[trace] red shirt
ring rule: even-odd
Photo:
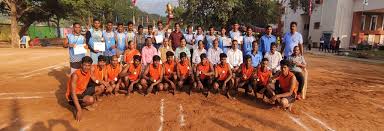
[[[170,35],[169,39],[170,39],[172,43],[172,48],[175,50],[178,46],[179,48],[180,42],[181,44],[181,39],[184,37],[182,33],[183,32],[178,32],[178,33],[175,31],[173,31]]]

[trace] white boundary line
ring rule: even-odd
[[[51,66],[45,67],[31,71],[22,73],[18,75],[25,75],[33,73],[39,71],[51,68],[54,68],[58,66],[61,66],[68,63],[69,62],[65,62],[57,64]]]
[[[336,131],[330,127],[325,123],[318,119],[313,116],[310,115],[306,112],[302,112],[309,117],[311,119],[315,121],[321,125],[321,126],[325,128],[329,131]]]
[[[181,127],[185,126],[185,118],[183,112],[184,112],[183,109],[182,105],[180,103],[179,105],[179,123]]]
[[[29,124],[20,129],[20,131],[25,131],[29,129],[31,125]]]
[[[300,118],[296,118],[291,115],[288,113],[287,113],[289,118],[301,127],[306,131],[311,131],[311,129],[310,129],[302,122],[301,122]]]
[[[41,96],[30,96],[28,97],[6,97],[0,98],[0,99],[5,100],[18,99],[35,99],[44,98]]]
[[[51,94],[56,92],[54,91],[48,91],[46,92],[19,92],[5,93],[0,93],[0,96],[5,95],[17,95],[32,94]]]
[[[18,122],[18,118],[15,119],[9,123],[7,123],[0,125],[0,130],[10,125],[11,124],[16,122],[17,120]]]
[[[382,109],[384,109],[384,106],[377,104],[373,102],[370,102],[371,104],[378,107]]]
[[[162,131],[163,130],[164,116],[164,99],[161,99],[160,104],[160,117],[159,115],[160,121],[160,126],[158,130],[158,131]]]

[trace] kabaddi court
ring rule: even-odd
[[[305,53],[309,74],[307,99],[295,102],[294,109],[296,113],[280,110],[273,110],[270,105],[264,104],[261,100],[244,97],[239,97],[235,100],[230,100],[222,95],[211,95],[206,99],[202,94],[194,93],[190,96],[183,92],[177,92],[175,96],[165,92],[145,97],[136,93],[127,97],[123,95],[108,97],[104,97],[102,101],[97,103],[96,111],[84,111],[82,121],[77,123],[71,111],[71,107],[66,101],[64,96],[66,89],[67,77],[65,73],[69,73],[68,49],[56,48],[14,49],[0,48],[0,131],[55,131],[67,130],[92,131],[123,130],[166,131],[189,130],[237,130],[241,131],[264,130],[282,130],[286,131],[303,130],[384,130],[384,65],[357,61],[338,57],[320,56]]]

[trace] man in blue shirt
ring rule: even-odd
[[[258,66],[261,61],[263,57],[261,52],[259,51],[257,41],[253,41],[255,42],[252,42],[252,50],[250,53],[249,51],[247,55],[250,55],[252,59],[252,66],[255,68]]]
[[[266,34],[261,37],[260,40],[260,51],[262,52],[263,56],[267,53],[268,53],[270,52],[271,44],[271,43],[275,42],[276,44],[276,38],[273,34],[272,36],[272,26],[268,25],[266,28]]]
[[[89,30],[86,34],[86,36],[89,40],[90,51],[90,55],[93,61],[93,65],[94,64],[98,63],[98,56],[103,54],[103,52],[94,49],[94,43],[97,42],[104,42],[104,39],[102,35],[101,24],[100,20],[96,19],[94,19],[93,22],[93,28]]]
[[[302,36],[299,32],[295,31],[297,30],[297,23],[295,22],[291,22],[290,27],[290,29],[291,31],[285,34],[283,38],[283,42],[282,46],[281,51],[284,56],[284,59],[286,59],[293,53],[293,49],[295,46],[299,46],[301,55],[303,55],[303,40]]]
[[[252,50],[253,44],[252,46],[253,41],[255,41],[256,40],[254,36],[252,35],[253,33],[253,31],[251,27],[248,27],[247,29],[246,36],[244,36],[243,45],[243,52],[244,56],[249,53],[253,51]]]
[[[115,34],[113,30],[112,31],[113,25],[114,24],[110,21],[108,21],[106,26],[106,30],[104,31],[103,32],[103,36],[105,41],[106,49],[104,53],[104,57],[105,56],[107,61],[105,61],[109,64],[111,61],[113,55],[116,55],[116,47]]]

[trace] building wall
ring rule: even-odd
[[[362,11],[364,9],[365,11],[368,10],[382,9],[384,6],[384,1],[382,0],[368,0],[368,5],[364,6],[363,4],[363,0],[353,0],[354,2],[353,10],[356,12],[358,11]]]
[[[338,38],[336,37],[340,37],[341,41],[340,47],[343,48],[349,48],[350,44],[351,34],[352,25],[353,15],[353,9],[354,3],[352,0],[338,0],[337,7],[335,22],[335,25],[333,29],[333,37]]]
[[[362,41],[366,41],[370,44],[376,44],[374,43],[384,44],[383,38],[384,39],[383,21],[384,13],[368,12],[363,13],[365,16],[365,23],[364,30],[361,30],[361,26],[362,12],[354,12],[353,15],[353,20],[352,25],[353,23],[351,35],[352,37],[351,42],[355,44],[361,43]],[[374,14],[375,15],[377,16],[377,21],[376,28],[373,30],[370,29],[371,18]]]

